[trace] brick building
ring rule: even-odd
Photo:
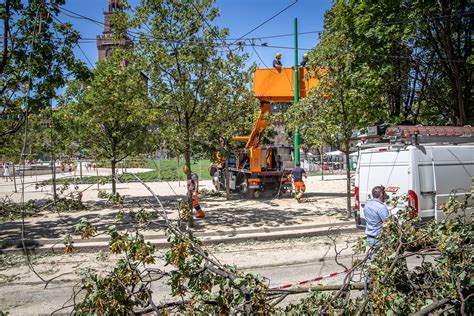
[[[98,35],[96,39],[97,46],[98,50],[98,57],[99,61],[104,60],[110,57],[114,48],[119,47],[128,47],[132,45],[132,41],[130,39],[126,38],[122,40],[113,40],[113,32],[112,19],[113,15],[116,10],[122,10],[122,5],[120,5],[120,0],[108,0],[108,11],[103,13],[104,15],[104,29],[102,35]]]

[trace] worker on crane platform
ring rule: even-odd
[[[303,55],[303,60],[301,61],[299,66],[301,67],[299,68],[305,68],[308,61],[308,54],[306,53],[304,54]]]
[[[273,62],[273,67],[277,69],[281,69],[282,67],[281,57],[281,53],[276,53],[275,58]]]
[[[192,200],[192,205],[193,207],[196,211],[196,217],[200,218],[204,218],[206,213],[202,210],[198,200],[199,188],[199,179],[197,174],[195,173],[191,173],[191,179],[187,180],[187,192],[188,196],[191,196]],[[186,166],[184,168],[183,166],[183,171],[186,175],[188,171],[188,170]]]
[[[291,176],[293,183],[297,201],[300,202],[302,201],[303,193],[304,193],[306,188],[302,178],[304,174],[306,180],[307,176],[306,173],[304,169],[300,167],[300,163],[298,162],[297,161],[296,166],[293,170],[292,169]]]

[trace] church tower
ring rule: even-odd
[[[103,13],[104,15],[104,29],[102,35],[98,35],[96,39],[97,46],[98,50],[98,57],[99,61],[104,60],[110,57],[114,48],[119,47],[128,47],[132,45],[132,42],[128,38],[126,39],[117,41],[112,39],[113,32],[112,19],[114,12],[118,10],[122,10],[123,6],[120,4],[120,0],[108,0],[108,11]]]

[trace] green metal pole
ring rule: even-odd
[[[299,99],[299,84],[298,61],[298,28],[297,17],[294,20],[294,106],[297,106]],[[299,130],[297,129],[295,133],[294,140],[294,161],[295,165],[300,162],[299,135]]]

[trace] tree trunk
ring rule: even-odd
[[[112,175],[112,194],[116,195],[116,163],[118,163],[114,160],[111,161]]]
[[[186,168],[187,170],[186,175],[187,181],[191,180],[191,159],[190,136],[190,125],[189,118],[186,114],[185,117],[185,145],[184,156]],[[194,213],[192,199],[192,190],[191,192],[186,182],[188,204],[192,215]],[[189,220],[188,221],[188,227],[193,228],[194,226],[194,218],[195,217],[191,216]]]
[[[56,204],[57,200],[57,196],[56,177],[56,168],[55,163],[56,163],[54,154],[53,152],[51,157],[52,163],[52,183],[53,199],[55,206]],[[24,169],[23,172],[25,172]]]
[[[321,169],[321,179],[323,182],[324,178],[324,168],[323,151],[323,146],[320,146],[320,153]]]
[[[350,165],[350,160],[349,151],[348,149],[343,153],[345,153],[346,163],[346,186],[347,206],[346,204],[347,210],[347,217],[351,217],[352,216],[351,203],[351,192]],[[347,148],[349,147],[348,145]]]
[[[228,157],[226,157],[225,160],[225,176],[226,194],[226,199],[229,200],[230,200],[230,174],[229,170]]]
[[[16,176],[15,164],[13,164],[13,172],[14,188],[14,192],[17,193],[17,189]]]
[[[188,150],[188,146],[185,147],[187,147],[184,154],[186,169],[186,182],[188,205],[192,215],[188,220],[188,227],[193,228],[194,226],[194,218],[193,216],[194,212],[192,200],[192,192],[187,184],[189,180],[190,182],[191,176],[191,160],[190,153]]]
[[[459,114],[459,118],[458,125],[461,126],[467,125],[468,121],[467,116],[467,112],[466,110],[464,96],[462,92],[462,84],[460,79],[459,78],[456,82],[458,86],[458,89],[455,98],[455,102],[457,105],[458,110]]]
[[[82,159],[79,160],[80,175],[80,179],[82,180],[83,173],[82,170]]]

